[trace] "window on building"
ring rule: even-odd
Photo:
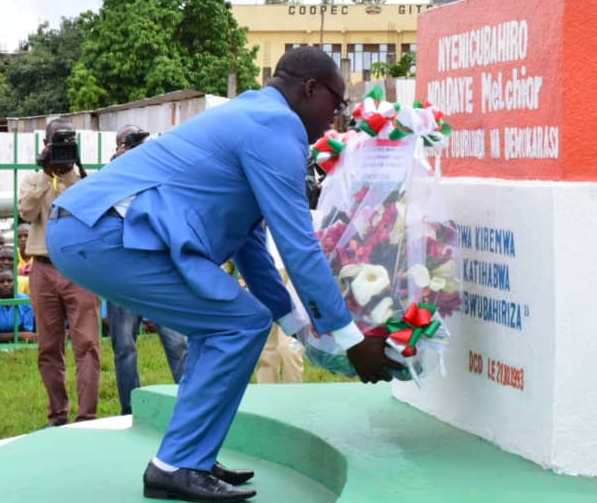
[[[387,62],[389,57],[395,57],[395,44],[348,44],[347,49],[348,58],[350,59],[352,72],[360,72],[364,70],[370,70],[372,65],[379,62]]]
[[[322,47],[323,51],[325,52],[333,58],[336,64],[340,67],[341,61],[341,44],[328,44],[324,43]],[[286,43],[285,46],[285,52],[295,48],[302,47],[310,45],[306,43]],[[320,44],[314,44],[314,47],[320,47]]]
[[[416,45],[415,43],[412,43],[408,44],[401,44],[401,53],[402,55],[406,53],[416,53]]]
[[[332,57],[338,67],[340,67],[341,61],[341,44],[335,44],[325,43],[321,46],[323,51]],[[315,47],[320,47],[320,44],[314,44]]]
[[[292,49],[300,47],[308,46],[308,44],[306,43],[288,43],[286,44],[285,45],[285,52],[287,52]]]

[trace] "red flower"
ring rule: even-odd
[[[358,192],[354,194],[353,198],[355,202],[361,203],[365,198],[369,190],[368,186],[363,186]]]

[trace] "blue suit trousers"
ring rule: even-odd
[[[231,301],[219,301],[198,296],[187,284],[167,252],[125,249],[122,242],[123,219],[107,213],[91,228],[71,216],[49,220],[47,234],[47,242],[50,256],[54,264],[66,277],[104,297],[134,312],[188,336],[189,350],[185,373],[180,383],[174,412],[157,455],[162,461],[180,467],[201,470],[211,470],[236,412],[273,322],[271,312],[249,292],[239,287],[237,295]],[[222,281],[229,281],[222,270]],[[198,261],[207,259],[197,255]]]

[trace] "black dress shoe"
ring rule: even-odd
[[[244,490],[238,489],[220,480],[209,472],[181,468],[172,473],[161,470],[150,462],[144,474],[144,494],[145,498],[174,499],[204,502],[234,502],[243,501],[256,495],[256,490]]]
[[[212,469],[212,474],[221,480],[227,483],[235,486],[240,485],[246,482],[251,479],[254,475],[254,471],[250,470],[232,470],[227,468],[218,462],[216,462]]]

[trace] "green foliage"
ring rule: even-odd
[[[67,81],[68,87],[68,96],[71,110],[78,110],[93,109],[98,107],[106,96],[106,91],[98,85],[94,75],[81,63],[76,63]]]
[[[43,427],[46,423],[47,403],[46,393],[37,368],[37,354],[36,345],[30,344],[27,348],[8,352],[2,351],[8,346],[3,343],[0,347],[0,381],[4,383],[0,390],[0,410],[4,411],[0,416],[0,439],[27,433]],[[139,336],[137,343],[139,372],[143,385],[173,383],[161,342],[156,334]],[[100,397],[98,409],[98,417],[114,416],[120,414],[120,408],[116,384],[112,350],[109,338],[103,338],[101,346],[101,360]],[[305,382],[334,382],[355,381],[314,367],[305,362]],[[67,387],[71,403],[70,417],[72,421],[76,413],[75,365],[72,350],[69,346],[67,350]]]
[[[257,48],[246,49],[246,32],[238,26],[232,15],[230,7],[224,0],[129,0],[125,2],[108,1],[104,3],[97,20],[85,40],[76,75],[69,80],[69,93],[72,111],[134,100],[183,88],[194,88],[207,93],[226,95],[228,72],[236,70],[238,91],[255,87],[258,69],[254,63]],[[92,84],[85,85],[85,79],[93,77]]]
[[[415,75],[411,71],[412,66],[415,64],[416,60],[415,54],[410,52],[403,55],[398,63],[390,64],[383,62],[373,63],[371,70],[372,75],[377,78],[384,77],[391,77],[395,78],[402,77],[410,77]]]
[[[94,22],[94,15],[90,12],[85,12],[75,19],[62,19],[59,29],[50,29],[48,23],[44,23],[39,26],[36,33],[29,35],[28,40],[25,44],[26,51],[12,57],[4,69],[5,85],[0,87],[0,115],[36,115],[63,112],[68,109],[67,79],[74,64],[80,56],[84,36],[87,29]]]
[[[10,111],[15,108],[15,102],[13,93],[9,83],[4,73],[0,70],[0,116],[4,116],[9,115]]]
[[[183,88],[193,88],[204,92],[225,95],[229,71],[236,71],[238,91],[257,87],[258,69],[254,62],[258,48],[247,49],[246,30],[238,26],[227,3],[223,0],[105,0],[98,15],[86,12],[73,19],[63,19],[59,29],[50,29],[47,23],[40,24],[36,33],[31,34],[20,53],[0,59],[0,116],[36,115],[93,109],[102,106],[134,100]]]

